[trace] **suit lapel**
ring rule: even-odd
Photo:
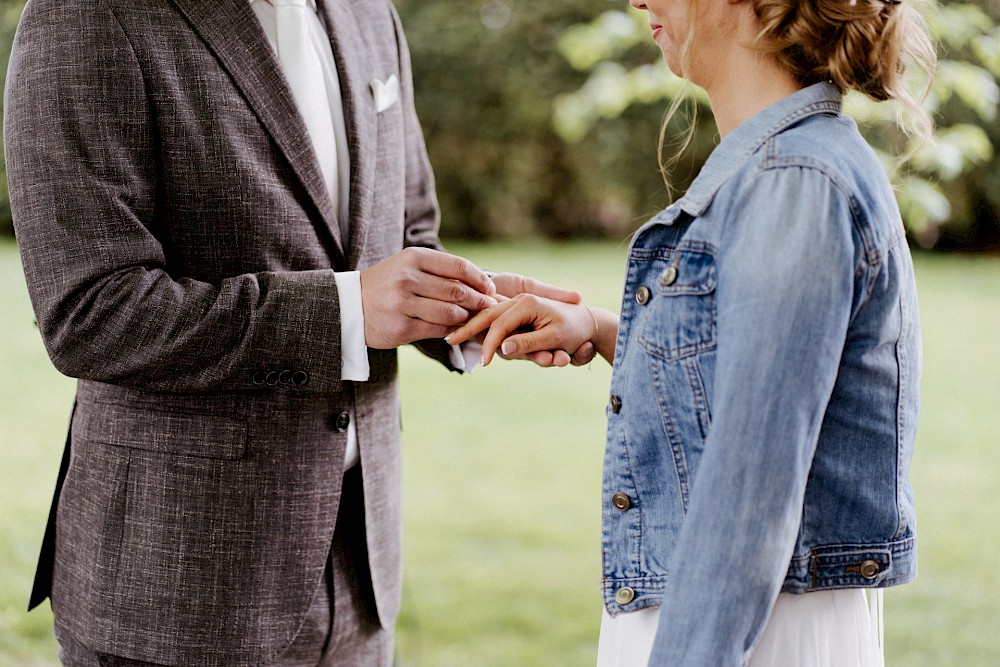
[[[345,259],[337,220],[327,193],[306,128],[274,54],[247,0],[172,0],[229,74],[290,164],[312,201],[326,228],[325,233],[335,252],[334,265],[342,265]]]
[[[374,192],[377,149],[377,119],[370,87],[372,79],[377,75],[371,68],[369,51],[365,45],[359,25],[347,2],[340,0],[319,0],[318,6],[329,36],[338,68],[348,139],[350,158],[349,231],[348,270],[356,270],[360,262],[369,226],[365,221],[370,219]]]

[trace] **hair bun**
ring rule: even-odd
[[[932,74],[936,64],[936,54],[925,23],[912,0],[758,0],[752,0],[754,11],[762,27],[758,43],[759,48],[774,55],[803,86],[829,80],[843,91],[856,90],[877,101],[896,99],[916,115],[918,124],[930,130],[930,119],[907,89],[904,82],[904,74],[909,66],[914,64]]]

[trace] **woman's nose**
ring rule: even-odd
[[[637,9],[642,10],[647,10],[646,2],[643,0],[629,0],[630,5]]]

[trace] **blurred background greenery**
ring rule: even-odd
[[[670,75],[650,39],[644,16],[617,0],[396,0],[411,45],[420,112],[437,178],[446,236],[470,239],[602,237],[618,238],[667,203],[666,191],[656,167],[656,135],[668,101],[680,92],[679,81]],[[1000,123],[997,119],[1000,69],[1000,0],[926,4],[928,20],[940,44],[941,64],[927,103],[939,127],[936,137],[893,175],[911,238],[924,247],[944,249],[1000,249]],[[873,105],[852,97],[846,106],[891,168],[894,155],[904,152],[907,143],[894,128],[896,110],[891,104]],[[681,192],[718,140],[710,112],[700,114],[692,150],[669,176]],[[0,0],[0,68],[6,73],[6,57],[23,0]],[[3,167],[0,161],[0,234],[12,233]],[[681,115],[671,133],[679,133],[687,119]],[[914,85],[920,85],[920,73],[914,71]]]
[[[600,614],[600,486],[609,367],[599,360],[586,368],[538,369],[527,364],[498,362],[467,377],[447,373],[408,347],[401,356],[404,439],[404,603],[399,625],[399,667],[584,667],[594,664]],[[912,476],[918,504],[921,572],[915,582],[886,592],[887,665],[891,667],[1000,666],[1000,502],[1000,448],[996,439],[1000,429],[1000,358],[996,338],[1000,327],[1000,262],[997,257],[921,252],[915,257],[924,333],[925,368],[920,426]],[[26,615],[24,609],[59,461],[74,384],[51,368],[35,328],[12,241],[0,241],[0,406],[0,666],[24,667],[56,665],[48,606]],[[589,304],[617,309],[627,245],[613,241],[452,243],[450,249],[485,266],[514,270],[582,289]]]
[[[410,41],[421,113],[444,213],[443,230],[451,249],[489,268],[516,270],[583,290],[590,304],[617,308],[627,235],[668,201],[657,167],[656,136],[666,105],[681,90],[647,39],[648,27],[619,0],[396,0]],[[467,378],[447,375],[408,348],[402,355],[407,570],[399,646],[401,665],[593,665],[599,619],[599,501],[607,366],[544,372],[526,365],[502,364]],[[917,582],[886,595],[889,665],[1000,665],[1000,567],[1000,506],[990,500],[1000,495],[1000,410],[1000,254],[1000,125],[996,117],[1000,92],[1000,0],[950,2],[927,11],[941,46],[942,64],[928,104],[940,126],[934,141],[892,174],[914,246],[925,334],[924,406],[913,474],[921,520],[921,573]],[[0,665],[54,665],[49,611],[23,612],[61,449],[74,383],[52,370],[33,325],[12,237],[5,173],[0,164],[0,532]],[[889,165],[907,143],[892,127],[896,110],[850,98],[848,108]],[[681,192],[719,139],[709,112],[702,108],[692,149],[670,176]],[[0,77],[5,71],[11,40],[23,1],[0,0]]]
[[[455,0],[397,0],[410,42],[419,94],[417,101],[439,185],[446,234],[468,238],[514,238],[531,233],[553,238],[588,236],[619,237],[666,203],[666,192],[656,168],[656,135],[667,104],[682,88],[662,63],[658,49],[651,43],[645,14],[628,9],[626,0],[481,0],[472,3]],[[1000,68],[1000,0],[927,6],[928,22],[940,43],[941,65],[927,105],[939,126],[935,139],[893,175],[911,237],[926,248],[1000,248],[1000,133],[997,114]],[[868,138],[886,156],[887,166],[908,147],[894,127],[896,109],[889,104],[873,105],[852,97],[847,104]],[[669,176],[682,191],[718,140],[711,114],[703,109],[691,151]],[[681,115],[670,134],[678,135],[688,120]],[[915,86],[921,85],[920,72],[913,72]]]

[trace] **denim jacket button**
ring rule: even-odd
[[[660,284],[665,287],[672,285],[676,280],[678,276],[678,269],[674,266],[670,266],[663,271],[660,278]]]
[[[611,410],[613,414],[617,414],[620,412],[622,405],[621,399],[616,395],[612,394],[609,402]]]
[[[873,560],[865,560],[860,567],[860,573],[863,578],[871,580],[876,578],[881,569],[879,564]]]
[[[649,289],[645,286],[638,287],[636,294],[636,300],[638,304],[642,305],[646,305],[650,298],[651,293]]]
[[[631,499],[624,493],[619,492],[614,494],[612,497],[612,505],[617,509],[621,511],[626,511],[632,507]]]
[[[615,600],[618,604],[623,606],[629,604],[635,597],[635,591],[629,587],[622,587],[617,590],[615,594]]]

